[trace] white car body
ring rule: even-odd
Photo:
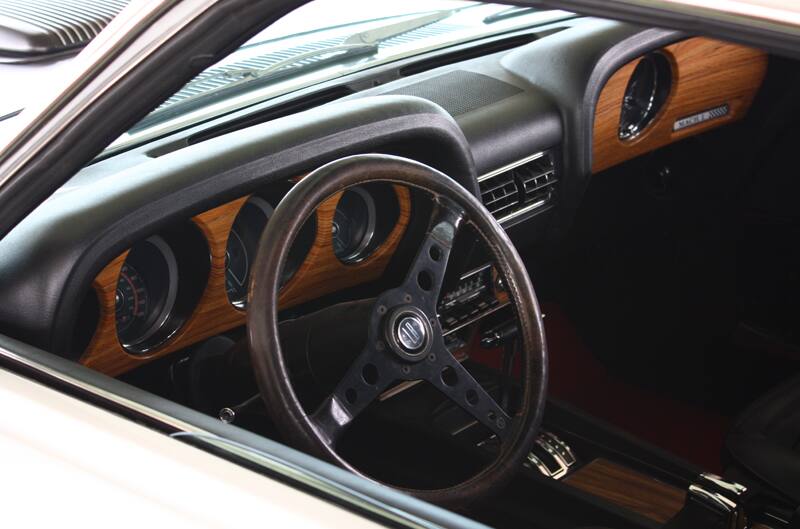
[[[7,527],[104,527],[139,528],[143,527],[204,528],[264,526],[286,528],[377,527],[374,523],[319,499],[111,413],[4,370],[0,370],[0,399],[8,413],[0,426],[0,464],[4,477],[0,482],[3,525]]]

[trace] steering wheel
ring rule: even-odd
[[[473,477],[449,487],[433,490],[401,489],[424,500],[458,509],[498,489],[519,470],[532,445],[541,420],[546,391],[547,359],[543,325],[537,299],[523,262],[502,227],[473,195],[442,172],[411,160],[385,155],[356,155],[327,164],[302,179],[280,202],[262,235],[251,272],[247,324],[252,363],[264,402],[277,426],[293,445],[363,475],[337,453],[337,442],[344,431],[368,405],[396,380],[426,380],[487,428],[500,440],[494,461]],[[282,268],[293,241],[305,221],[323,201],[340,190],[371,182],[386,182],[417,188],[432,195],[433,211],[424,239],[403,283],[378,295],[369,318],[366,345],[334,390],[316,410],[306,411],[296,395],[279,337],[277,302]],[[521,375],[520,405],[515,415],[510,417],[446,348],[437,313],[437,303],[454,238],[467,222],[487,245],[504,282],[519,323]]]

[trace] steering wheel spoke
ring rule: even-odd
[[[493,432],[501,441],[505,440],[511,430],[511,418],[495,400],[454,356],[442,345],[435,354],[439,359],[437,367],[426,379],[452,401]]]
[[[329,397],[327,397],[311,416],[313,422],[319,433],[324,436],[328,445],[333,448],[350,423],[368,407],[395,379],[393,374],[395,370],[394,362],[382,351],[368,345],[350,367]]]
[[[399,289],[406,292],[414,302],[424,306],[429,311],[435,311],[453,244],[465,215],[464,210],[454,202],[444,197],[437,198],[427,231],[403,285]]]

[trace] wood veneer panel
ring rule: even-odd
[[[129,354],[118,341],[115,323],[115,293],[120,271],[128,251],[117,257],[100,272],[93,282],[100,306],[98,326],[90,343],[80,360],[83,365],[112,376],[116,376],[155,359],[231,329],[244,325],[247,313],[229,303],[225,283],[225,255],[229,233],[239,211],[249,197],[242,197],[196,216],[192,220],[202,233],[208,244],[211,262],[208,280],[204,291],[194,311],[181,328],[164,344],[144,355]],[[333,217],[341,192],[327,199],[317,210],[317,231],[315,240],[304,261],[295,274],[283,288],[279,300],[280,308],[287,308],[324,295],[379,278],[383,273],[408,225],[410,217],[410,193],[406,187],[394,185],[399,207],[397,223],[384,242],[368,257],[359,263],[348,265],[342,264],[334,254],[331,236]]]
[[[616,505],[639,514],[660,523],[665,523],[681,510],[685,501],[685,492],[678,488],[661,482],[651,477],[604,459],[596,459],[565,478],[565,483],[592,495],[599,497]]]
[[[279,306],[285,308],[319,297],[324,294],[372,281],[380,277],[404,234],[410,218],[410,193],[406,187],[393,185],[398,200],[399,212],[397,223],[382,244],[366,259],[357,263],[345,265],[335,256],[331,234],[334,214],[342,193],[338,193],[320,205],[317,211],[317,237],[306,259],[280,293]]]
[[[763,80],[767,66],[767,56],[764,52],[743,46],[701,37],[696,37],[668,46],[661,51],[672,64],[672,91],[659,114],[639,136],[631,140],[622,141],[617,136],[624,92],[639,59],[632,61],[613,74],[601,92],[596,106],[593,129],[593,172],[595,173],[679,140],[740,119],[745,116]],[[674,121],[728,103],[730,112],[726,116],[673,132]]]

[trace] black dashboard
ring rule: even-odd
[[[122,318],[117,314],[118,337],[125,347],[166,332],[157,325],[167,319],[162,309],[175,303],[176,281],[169,280],[182,268],[176,247],[188,245],[185,234],[168,241],[175,226],[236,201],[246,204],[225,247],[225,288],[231,307],[243,309],[246,258],[276,201],[264,199],[263,191],[282,186],[326,163],[348,155],[375,152],[410,157],[441,170],[493,207],[514,241],[520,244],[562,236],[572,220],[592,171],[593,126],[598,99],[605,84],[625,64],[649,52],[686,38],[680,33],[588,18],[574,18],[551,25],[405,60],[306,89],[164,137],[137,148],[101,158],[85,168],[0,243],[0,326],[3,332],[63,356],[79,360],[87,341],[77,338],[75,328],[99,316],[91,301],[93,280],[114,260],[126,255],[121,264]],[[357,193],[346,198],[353,212],[334,222],[348,237],[333,241],[340,261],[358,261],[365,248],[364,226],[374,221],[374,198]],[[182,258],[197,264],[198,276],[213,274],[214,263],[203,253]],[[133,299],[146,275],[152,277],[148,300]],[[186,311],[203,296],[203,287],[190,295]],[[147,319],[137,318],[144,303],[150,306]],[[318,227],[309,227],[310,239]]]

